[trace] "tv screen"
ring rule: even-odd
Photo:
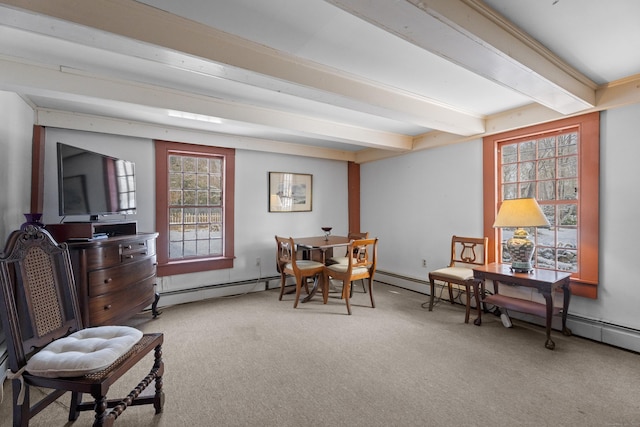
[[[135,179],[135,166],[133,162],[112,157],[61,143],[57,143],[58,169],[59,213],[62,216],[77,215],[89,215],[91,220],[97,220],[99,215],[122,214],[136,214]]]

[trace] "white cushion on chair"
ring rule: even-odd
[[[328,270],[337,272],[338,273],[343,273],[347,272],[349,266],[348,263],[344,263],[346,264],[334,264],[327,266]],[[353,267],[352,272],[352,274],[362,274],[367,272],[368,271],[368,267],[364,266],[360,266],[358,267]]]
[[[308,260],[296,260],[296,264],[299,269],[302,270],[314,268],[322,267],[325,265],[320,262]],[[292,263],[287,263],[285,267],[285,268],[289,269],[293,268],[291,264]]]
[[[469,268],[459,267],[446,267],[433,271],[428,274],[432,275],[436,275],[447,278],[452,279],[465,281],[473,278],[473,270]]]
[[[124,326],[99,326],[78,331],[66,337],[53,341],[33,356],[27,363],[26,370],[31,374],[50,378],[59,377],[73,377],[99,371],[107,367],[129,351],[142,337],[143,333],[135,328]]]

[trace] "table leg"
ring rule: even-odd
[[[555,348],[555,344],[551,337],[551,328],[553,312],[553,297],[550,293],[544,292],[543,295],[546,301],[546,337],[545,348],[552,350]]]
[[[480,326],[482,321],[481,318],[482,309],[480,299],[479,288],[480,288],[478,280],[472,279],[471,283],[474,292],[478,316],[474,321],[474,325]]]
[[[569,281],[562,285],[563,293],[563,301],[562,324],[562,331],[565,336],[571,336],[572,334],[571,330],[568,328],[566,326],[567,315],[571,294],[569,286]]]

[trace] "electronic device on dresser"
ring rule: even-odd
[[[136,214],[135,162],[117,158],[68,145],[58,142],[57,148],[59,216],[84,215],[89,215],[91,221],[96,221],[99,215],[122,214]]]

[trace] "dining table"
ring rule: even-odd
[[[294,239],[298,251],[302,253],[302,258],[317,261],[326,264],[327,260],[333,256],[333,249],[339,247],[346,247],[351,241],[347,236],[322,235],[324,236],[318,236],[295,238]],[[303,303],[308,301],[315,296],[320,285],[324,281],[322,277],[316,278],[313,283],[313,286],[308,295],[302,301]]]

